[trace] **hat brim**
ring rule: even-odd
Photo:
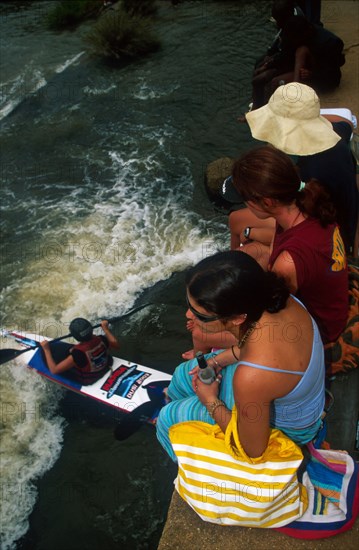
[[[270,108],[268,104],[245,115],[251,130],[252,136],[256,139],[269,143],[278,149],[288,154],[302,156],[307,156],[319,153],[327,150],[335,146],[341,138],[333,129],[332,125],[326,118],[319,116],[313,119],[304,119],[306,120],[293,119],[275,114]]]
[[[239,205],[243,204],[244,206],[244,200],[242,196],[235,188],[233,184],[232,178],[231,176],[227,178],[226,178],[223,183],[220,189],[220,195],[228,202],[232,204],[236,204]]]

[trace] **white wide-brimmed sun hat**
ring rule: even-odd
[[[316,92],[309,86],[297,82],[293,82],[277,88],[270,98],[267,105],[246,114],[246,118],[250,127],[252,135],[256,139],[267,142],[285,153],[302,156],[311,155],[325,151],[335,146],[341,138],[333,129],[332,125],[327,119],[320,115],[320,103]]]

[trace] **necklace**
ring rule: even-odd
[[[302,213],[300,210],[299,210],[297,215],[295,217],[291,224],[288,228],[289,229],[293,227]]]
[[[256,327],[256,322],[253,322],[248,328],[241,339],[237,344],[238,348],[244,347],[243,346],[251,334],[252,334]]]

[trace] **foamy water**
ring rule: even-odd
[[[32,61],[29,66],[26,66],[21,74],[17,76],[14,80],[0,83],[0,120],[6,117],[19,105],[27,98],[34,94],[47,85],[47,81],[42,73],[38,70]],[[82,51],[54,68],[54,73],[60,74],[69,67],[74,64],[82,57],[85,52]]]
[[[82,51],[80,52],[69,59],[68,59],[63,63],[59,64],[55,69],[55,72],[59,74],[61,73],[69,67],[77,62],[85,53],[85,51]]]
[[[28,519],[37,499],[36,481],[53,466],[59,456],[63,444],[64,421],[57,413],[58,406],[63,394],[63,390],[23,367],[20,358],[1,366],[0,378],[1,394],[1,462],[2,490],[0,508],[0,537],[2,550],[11,550],[16,548],[16,541],[27,532],[29,525]],[[19,67],[19,73],[0,84],[0,120],[4,119],[26,100],[34,96],[48,84],[45,75],[51,78],[51,74],[59,74],[77,62],[85,52],[81,52],[61,62],[53,62],[53,68],[46,67],[46,71],[39,66],[39,60],[27,62],[25,56],[23,68]],[[44,287],[40,290],[38,277],[39,269],[51,267],[50,247],[43,258],[42,254],[36,261],[36,250],[33,249],[33,258],[26,277],[13,277],[13,282],[6,289],[2,289],[2,305],[6,310],[10,303],[17,293],[20,301],[24,300],[23,314],[26,318],[32,317],[39,330],[51,333],[61,329],[48,314],[49,310],[41,318],[41,312],[36,312],[31,302],[44,303]],[[8,208],[12,201],[18,202],[12,186],[3,185],[3,208]],[[15,318],[13,311],[8,328],[21,328],[23,316]],[[36,211],[39,199],[29,198],[27,207]],[[4,339],[1,343],[2,348],[13,348],[17,346],[13,341]],[[26,231],[18,218],[17,229]],[[37,250],[44,250],[41,244]],[[58,301],[59,310],[63,311]]]
[[[26,98],[30,96],[45,86],[46,86],[47,82],[41,71],[35,68],[33,63],[28,67],[24,68],[22,74],[18,75],[14,80],[0,83],[0,88],[1,92],[0,97],[0,121],[7,116]]]
[[[78,315],[93,321],[119,315],[130,309],[143,290],[196,262],[215,247],[224,226],[218,225],[216,239],[210,233],[204,220],[190,209],[193,184],[188,162],[181,158],[182,173],[175,178],[173,187],[168,186],[168,175],[162,166],[163,158],[171,159],[168,145],[174,133],[168,125],[160,129],[142,127],[143,137],[147,136],[149,142],[156,141],[156,151],[140,153],[135,140],[127,144],[127,151],[109,151],[112,174],[112,185],[105,188],[100,183],[90,179],[80,188],[73,189],[59,201],[57,197],[39,200],[31,195],[25,205],[27,212],[33,209],[34,217],[19,225],[18,231],[23,233],[27,243],[22,252],[26,267],[1,292],[4,321],[8,328],[16,328],[54,337],[67,333],[69,321]],[[6,425],[2,445],[4,452],[3,480],[6,493],[2,510],[5,549],[14,548],[15,541],[28,531],[28,519],[37,497],[34,481],[53,465],[61,451],[63,422],[55,413],[61,395],[51,383],[11,362],[1,373],[1,382],[4,388]],[[35,239],[29,236],[27,224],[48,229],[36,233]],[[21,256],[18,249],[14,258]],[[142,184],[145,173],[146,185]]]
[[[32,510],[37,498],[37,492],[35,482],[40,477],[54,464],[60,453],[63,439],[64,421],[56,412],[58,404],[63,392],[60,388],[50,384],[35,373],[20,366],[19,359],[6,364],[2,365],[0,382],[2,401],[1,430],[1,456],[2,490],[0,509],[1,523],[0,527],[1,541],[1,549],[8,550],[15,548],[15,541],[25,534],[28,528],[28,517]]]
[[[142,77],[139,81],[134,90],[133,95],[136,99],[147,101],[145,100],[155,99],[163,97],[168,96],[178,89],[179,85],[175,83],[168,84],[163,84],[162,88],[158,88],[154,90],[148,83],[148,79],[150,79],[150,73],[149,75]]]
[[[202,189],[205,166],[219,156],[234,155],[247,136],[234,120],[248,102],[248,90],[242,89],[238,51],[242,51],[245,29],[237,6],[211,2],[184,2],[175,11],[170,2],[162,4],[167,13],[158,26],[163,29],[164,47],[162,52],[116,71],[92,62],[83,52],[81,32],[55,34],[44,30],[42,15],[53,2],[33,2],[20,23],[14,11],[2,25],[6,54],[0,111],[6,135],[2,192],[3,277],[0,296],[2,303],[2,325],[10,329],[21,329],[54,337],[67,333],[70,320],[79,314],[93,321],[126,313],[144,291],[220,248],[228,246],[227,220],[214,212]],[[0,379],[3,400],[1,437],[3,489],[1,513],[2,549],[15,550],[17,540],[26,532],[37,497],[36,482],[53,465],[60,455],[65,424],[57,411],[64,392],[14,361],[1,366]],[[109,533],[110,540],[138,544],[158,527],[157,501],[152,500],[149,484],[157,483],[157,462],[145,472],[140,460],[127,486],[141,483],[142,508],[126,494],[114,512],[111,501],[86,523],[84,547],[91,548],[94,529]],[[154,316],[159,356],[163,337],[168,337],[156,312]],[[140,435],[129,454],[129,463],[143,452]],[[251,45],[245,57],[249,76],[253,64]],[[124,508],[132,522],[129,527],[121,523]],[[56,535],[51,525],[43,527],[49,540]],[[145,534],[141,528],[149,514],[152,523]],[[87,506],[86,497],[76,496],[78,506]],[[176,301],[184,289],[175,289]],[[251,31],[251,39],[257,43],[258,37]],[[15,347],[9,340],[2,347]],[[225,56],[233,56],[226,66]]]
[[[201,217],[186,209],[193,189],[190,172],[183,161],[181,178],[173,189],[166,187],[166,176],[156,155],[136,157],[137,152],[132,150],[130,157],[114,151],[110,153],[114,182],[111,188],[103,189],[99,183],[96,193],[86,200],[85,185],[79,197],[77,188],[60,202],[43,200],[41,204],[31,199],[26,203],[26,210],[33,208],[38,221],[29,220],[33,224],[50,225],[58,218],[61,223],[64,213],[68,222],[37,236],[35,241],[28,240],[23,252],[26,263],[26,269],[20,278],[15,279],[1,291],[4,321],[7,326],[13,322],[14,316],[13,304],[16,303],[16,319],[19,324],[27,322],[26,330],[37,333],[51,326],[49,337],[59,335],[74,317],[81,316],[94,320],[100,318],[116,316],[131,308],[135,300],[143,290],[196,262],[216,247],[216,243],[226,228],[218,224],[216,238],[208,232],[208,227]],[[152,136],[157,139],[159,158],[166,147],[166,134],[169,130],[165,128]],[[37,326],[28,326],[28,319],[32,319]],[[146,176],[146,186],[142,184],[144,172]],[[59,329],[53,334],[53,327],[57,325]]]

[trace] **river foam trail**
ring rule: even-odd
[[[234,2],[181,2],[175,9],[170,2],[160,2],[160,15],[155,23],[164,47],[155,54],[116,69],[84,55],[83,26],[72,32],[50,33],[44,25],[44,17],[54,2],[35,0],[19,11],[11,4],[0,20],[3,82],[0,106],[3,161],[1,175],[2,204],[0,253],[2,258],[1,303],[1,326],[56,337],[67,333],[71,318],[81,315],[93,321],[126,313],[143,293],[155,296],[160,312],[149,308],[127,321],[121,336],[128,338],[130,351],[170,372],[180,358],[177,341],[191,342],[185,328],[184,288],[176,275],[205,256],[229,244],[226,214],[215,211],[204,191],[203,178],[207,164],[222,156],[234,157],[250,141],[249,130],[235,121],[251,99],[248,85],[255,57],[267,46],[274,31],[268,21],[268,1]],[[147,550],[164,519],[172,488],[168,464],[157,445],[153,431],[137,433],[125,447],[112,440],[112,431],[93,427],[83,419],[88,400],[76,408],[80,420],[70,418],[65,404],[72,396],[13,361],[1,366],[0,381],[3,401],[1,438],[3,490],[1,507],[2,543],[4,550],[20,547],[61,550],[72,540],[81,540],[82,548],[116,550],[119,544],[138,550]],[[62,475],[73,489],[67,501],[61,486]],[[58,521],[58,506],[71,534]],[[1,347],[14,347],[7,340]]]
[[[36,480],[44,474],[55,463],[61,451],[63,438],[64,421],[57,413],[57,406],[62,394],[62,390],[50,384],[35,374],[19,366],[15,360],[7,364],[2,365],[0,382],[2,403],[1,426],[1,471],[2,475],[0,513],[1,521],[1,550],[9,550],[14,548],[15,541],[25,534],[29,526],[28,517],[32,510],[37,498]]]
[[[210,233],[204,219],[187,209],[193,189],[189,167],[183,158],[181,175],[176,177],[176,186],[168,188],[161,164],[161,146],[168,158],[167,141],[169,130],[143,129],[143,133],[159,144],[159,153],[144,155],[131,146],[127,154],[123,150],[109,151],[113,183],[106,187],[90,178],[81,188],[77,186],[60,199],[44,189],[42,202],[31,197],[26,204],[26,212],[33,210],[36,220],[30,216],[29,223],[33,228],[30,234],[25,218],[19,228],[26,238],[9,256],[18,268],[18,277],[12,280],[1,292],[5,324],[9,327],[55,337],[68,332],[68,325],[73,317],[82,316],[94,321],[103,318],[116,316],[130,309],[142,291],[194,263],[216,246],[216,241]],[[11,362],[1,372],[4,399],[3,475],[5,496],[2,506],[5,549],[13,548],[11,542],[22,536],[28,528],[28,517],[35,503],[37,494],[34,481],[53,465],[59,455],[62,443],[63,421],[55,412],[62,394],[48,382]],[[15,317],[14,302],[16,306],[17,326],[10,326]],[[33,231],[37,227],[48,227],[45,232]],[[66,225],[56,222],[65,216],[67,220]],[[145,173],[147,185],[142,184]]]
[[[0,121],[7,116],[26,99],[30,97],[46,86],[48,82],[40,70],[36,68],[35,64],[32,62],[22,69],[24,70],[12,80],[5,82],[0,82],[0,88],[1,92],[0,99]],[[85,52],[83,51],[66,60],[54,68],[54,74],[60,74],[79,60]],[[51,78],[50,74],[47,78]]]

